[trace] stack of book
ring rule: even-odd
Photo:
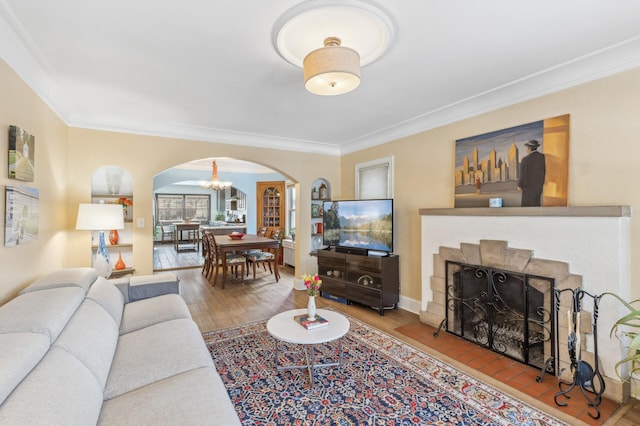
[[[326,326],[329,324],[327,320],[320,316],[316,314],[314,321],[310,321],[307,314],[300,315],[294,316],[294,320],[304,327],[309,330]]]

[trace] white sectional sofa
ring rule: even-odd
[[[214,366],[197,326],[192,320],[185,302],[178,293],[179,283],[173,274],[146,276],[113,281],[98,277],[96,271],[90,268],[74,268],[54,272],[33,283],[12,300],[0,307],[0,425],[192,425],[209,424],[232,425],[240,423],[226,390]]]

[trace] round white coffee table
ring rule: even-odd
[[[307,313],[307,309],[296,309],[283,312],[272,317],[267,323],[267,329],[270,335],[276,339],[274,359],[277,371],[305,368],[309,371],[310,382],[312,388],[314,383],[313,374],[313,369],[319,367],[342,366],[342,338],[348,331],[350,327],[349,321],[343,314],[318,308],[317,313],[330,323],[326,326],[308,330],[294,320],[294,316]],[[278,362],[279,342],[286,342],[305,346],[306,364],[300,365],[280,366]],[[314,345],[338,340],[338,361],[333,363],[315,364]]]

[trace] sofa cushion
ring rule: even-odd
[[[114,285],[122,294],[124,298],[124,303],[129,303],[129,283],[130,277],[123,277],[119,278],[111,278],[107,281]]]
[[[58,336],[78,307],[84,299],[85,293],[84,289],[77,287],[62,287],[49,289],[22,294],[6,303],[0,310],[0,333],[29,332],[45,334],[52,343]]]
[[[119,329],[121,323],[125,300],[124,296],[118,288],[111,282],[102,277],[98,277],[87,294],[87,299],[90,299],[94,301],[104,308],[110,314]]]
[[[212,366],[188,371],[157,382],[104,402],[100,413],[99,424],[108,425],[140,425],[144,424],[163,425],[237,425],[241,424],[220,377]]]
[[[12,393],[8,397],[0,408],[0,424],[5,425],[91,425],[97,422],[103,399],[102,390],[92,373],[87,369],[72,355],[59,348],[52,348],[42,360]]]
[[[211,357],[205,346],[202,336],[194,322],[189,319],[178,319],[154,325],[120,336],[110,373],[104,393],[105,400],[110,399],[160,380],[197,368],[214,366]]]
[[[57,340],[54,342],[54,346],[61,348],[77,358],[95,377],[102,390],[105,386],[118,341],[118,327],[109,313],[93,300],[86,299],[79,308]]]
[[[0,334],[0,379],[0,405],[4,401],[11,392],[38,363],[51,346],[48,338],[45,334],[29,333],[12,333],[10,334]]]
[[[179,294],[179,279],[174,273],[162,273],[161,274],[134,276],[130,278],[129,285],[129,301],[135,301],[165,294]]]
[[[37,280],[26,288],[21,291],[21,294],[36,291],[54,288],[74,286],[83,288],[86,293],[89,288],[98,276],[97,271],[93,268],[69,268],[52,272]]]
[[[174,294],[168,294],[160,296],[128,303],[124,306],[124,310],[120,327],[120,334],[125,334],[134,331],[159,323],[176,319],[191,319],[190,313],[186,304],[180,295]]]

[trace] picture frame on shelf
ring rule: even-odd
[[[322,217],[322,209],[320,204],[312,204],[311,208],[311,212],[312,218],[317,218]]]

